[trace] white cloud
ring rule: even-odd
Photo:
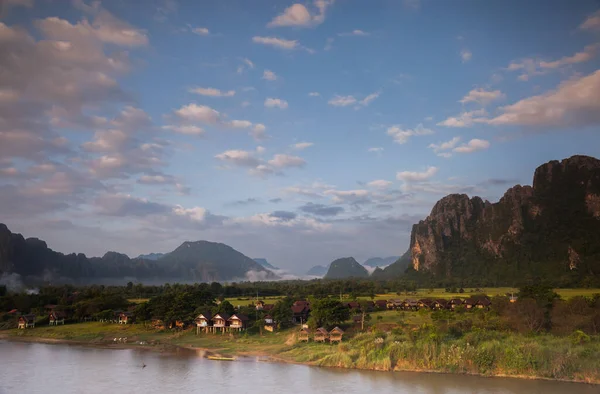
[[[386,133],[393,138],[395,142],[399,144],[403,144],[407,142],[412,136],[417,136],[428,135],[433,134],[433,131],[424,127],[421,123],[416,128],[412,129],[402,129],[398,126],[392,126],[387,129]]]
[[[485,109],[473,110],[475,111],[464,112],[459,115],[454,117],[450,117],[445,120],[440,122],[436,124],[440,126],[451,127],[469,127],[476,123],[486,123],[486,119],[481,117],[487,115],[487,111]]]
[[[371,102],[378,98],[380,94],[380,92],[376,92],[366,96],[362,101],[361,99],[360,104],[364,106],[368,106]]]
[[[581,29],[585,30],[589,30],[600,31],[600,11],[598,11],[588,17],[579,27]]]
[[[461,58],[463,63],[465,63],[469,62],[472,58],[472,53],[471,51],[467,49],[463,49],[460,53]]]
[[[201,136],[205,134],[205,130],[200,127],[192,125],[167,125],[162,127],[163,129],[172,131],[180,134]]]
[[[195,93],[200,95],[214,97],[231,97],[235,95],[235,91],[234,90],[224,91],[214,88],[203,88],[197,87],[199,88],[193,88],[189,90],[191,93]]]
[[[280,38],[274,37],[268,37],[254,36],[251,40],[255,43],[271,46],[281,49],[289,50],[293,50],[298,48],[298,40],[288,40]]]
[[[544,94],[523,99],[513,104],[501,108],[502,114],[486,121],[490,124],[497,125],[512,125],[553,127],[576,126],[583,127],[600,123],[600,69],[589,75],[569,80],[560,84],[557,89]]]
[[[493,101],[505,98],[505,94],[503,94],[500,90],[488,91],[482,88],[472,89],[462,100],[458,101],[464,104],[466,103],[473,102],[483,105],[486,105]]]
[[[298,167],[302,167],[306,164],[305,160],[297,156],[288,155],[284,154],[276,154],[273,159],[269,160],[268,164],[276,168]]]
[[[255,124],[250,134],[251,134],[254,139],[258,141],[260,140],[264,140],[267,136],[266,135],[266,127],[264,124],[258,123],[260,124]]]
[[[266,107],[271,108],[277,107],[281,109],[285,109],[288,108],[288,101],[277,98],[267,98],[264,103],[265,108]]]
[[[247,58],[243,58],[242,60],[248,67],[253,69],[255,66],[253,62],[249,59]]]
[[[570,56],[565,56],[557,60],[549,61],[531,58],[527,58],[511,62],[506,69],[508,71],[520,71],[521,73],[518,78],[520,80],[527,81],[533,77],[536,76],[545,74],[555,70],[559,70],[572,65],[587,62],[591,60],[597,56],[600,49],[600,43],[590,45],[586,46],[583,50]]]
[[[488,141],[479,139],[471,139],[468,143],[464,144],[453,149],[454,152],[461,153],[472,153],[478,151],[485,150],[489,148],[490,144]]]
[[[429,166],[426,171],[422,172],[413,172],[407,171],[399,172],[395,175],[397,179],[405,182],[420,182],[425,181],[431,178],[436,175],[438,171],[438,167]]]
[[[293,145],[292,146],[293,148],[297,150],[301,150],[305,149],[314,145],[314,143],[310,142],[301,142]]]
[[[252,152],[241,150],[229,150],[214,156],[219,160],[232,163],[239,166],[252,167],[256,167],[260,165],[261,161],[257,158],[256,158]]]
[[[243,101],[241,104],[242,107],[244,108],[249,106],[252,104],[248,101]]]
[[[385,149],[382,147],[372,147],[368,149],[368,152],[380,153]]]
[[[310,92],[308,95],[311,97],[319,97],[320,95],[320,93],[318,92]]]
[[[356,104],[359,106],[367,106],[374,100],[380,96],[380,92],[375,92],[365,97],[361,100],[359,100],[352,95],[344,96],[336,95],[328,101],[328,104],[334,106],[343,107],[352,105]]]
[[[329,37],[331,38],[327,38],[326,43],[324,49],[324,51],[328,51],[332,49],[333,47],[333,43],[335,40],[336,39]]]
[[[213,124],[218,122],[220,119],[220,113],[217,111],[207,106],[199,105],[193,103],[182,107],[174,112],[176,115],[183,120],[190,122],[200,122]]]
[[[253,126],[252,122],[245,120],[233,120],[227,123],[230,127],[237,128],[249,128]]]
[[[341,106],[341,107],[355,104],[357,101],[355,97],[351,96],[343,96],[337,95],[328,101],[328,105],[329,104],[333,106]]]
[[[215,156],[216,159],[239,167],[245,167],[249,168],[249,173],[252,175],[264,176],[272,174],[281,174],[281,170],[288,168],[300,168],[307,164],[305,160],[299,157],[285,154],[275,154],[272,159],[265,161],[255,155],[262,155],[266,150],[263,146],[258,146],[255,152],[240,150],[229,150]]]
[[[197,27],[192,29],[192,32],[199,35],[206,36],[210,34],[209,29],[204,27]]]
[[[264,124],[258,123],[253,126],[249,134],[257,141],[259,141],[263,140],[267,138],[266,131],[266,127]]]
[[[369,183],[368,181],[367,186],[374,188],[384,189],[389,187],[392,183],[391,181],[383,180],[375,180],[370,182]]]
[[[324,194],[332,197],[332,200],[336,203],[345,203],[356,204],[367,200],[369,195],[369,191],[364,189],[350,190],[340,190],[330,189],[324,191]]]
[[[277,80],[277,75],[272,71],[268,70],[264,70],[262,78],[266,80],[273,81]]]
[[[302,4],[297,3],[285,9],[283,13],[274,18],[266,27],[281,27],[285,26],[304,27],[314,26],[320,24],[324,21],[327,8],[333,4],[335,0],[315,0],[314,3],[317,13],[311,14],[307,8]]]
[[[449,141],[438,144],[430,144],[428,147],[434,151],[438,156],[449,158],[452,155],[447,151],[452,149],[456,147],[460,140],[460,137],[455,137],[450,140]]]
[[[350,32],[339,33],[338,36],[368,36],[371,34],[362,30],[356,29]]]

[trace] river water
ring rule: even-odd
[[[76,394],[114,393],[119,392],[153,394],[175,393],[264,394],[294,393],[377,394],[393,393],[408,394],[594,394],[600,393],[600,387],[582,384],[498,378],[487,378],[459,375],[393,372],[379,372],[318,368],[299,365],[270,363],[248,358],[243,361],[214,361],[204,358],[202,352],[183,349],[174,354],[163,354],[146,350],[128,349],[102,349],[64,345],[56,345],[0,341],[0,394],[26,394],[45,393]]]

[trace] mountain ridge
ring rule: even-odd
[[[480,277],[488,281],[504,284],[529,278],[544,278],[571,285],[600,282],[600,160],[589,156],[576,155],[561,161],[554,160],[537,167],[534,173],[532,186],[515,185],[507,190],[497,203],[491,203],[476,196],[471,198],[464,194],[451,194],[439,200],[426,218],[413,225],[409,249],[410,261],[408,269],[437,278],[467,279]],[[395,263],[383,269],[386,277],[394,277],[400,271]]]

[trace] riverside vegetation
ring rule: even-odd
[[[280,325],[274,333],[262,331],[264,312],[258,311],[248,301],[236,308],[222,297],[235,291],[217,283],[211,284],[185,285],[105,287],[97,286],[74,288],[68,286],[40,288],[38,294],[14,293],[0,287],[0,308],[13,312],[0,314],[3,338],[40,341],[66,341],[112,347],[115,338],[126,338],[129,345],[143,344],[160,349],[176,346],[208,349],[220,355],[264,355],[276,360],[332,367],[371,369],[384,371],[399,370],[429,371],[569,380],[600,384],[600,295],[586,297],[577,295],[564,300],[549,286],[532,285],[521,287],[517,303],[510,303],[507,296],[493,296],[491,310],[466,310],[460,306],[454,311],[408,311],[382,310],[365,313],[366,324],[364,330],[348,321],[352,314],[339,300],[339,294],[308,296],[311,306],[310,328],[341,326],[347,331],[340,345],[296,342],[297,326],[290,325],[291,305],[297,297],[291,294],[273,300],[274,306],[270,313]],[[250,316],[251,322],[248,331],[235,335],[196,334],[193,324],[186,329],[156,329],[151,322],[160,319],[166,328],[177,319],[191,324],[196,314],[208,311],[230,313],[234,311]],[[137,324],[124,326],[96,321],[79,322],[85,318],[99,319],[110,316],[118,309],[130,309],[137,316]],[[15,330],[15,309],[38,314],[36,329]],[[52,304],[70,317],[65,326],[47,326],[47,315],[43,310]],[[346,299],[379,298],[375,295],[355,289],[345,294]],[[333,289],[330,282],[324,282],[322,292]]]

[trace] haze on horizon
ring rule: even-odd
[[[579,154],[600,157],[600,4],[596,1],[481,1],[441,2],[422,0],[310,0],[304,3],[278,2],[151,0],[147,2],[4,0],[0,12],[0,220],[14,232],[44,239],[53,250],[98,256],[111,249],[130,255],[172,251],[184,241],[206,240],[225,243],[250,257],[262,257],[284,270],[302,274],[313,265],[326,265],[338,257],[353,256],[361,263],[368,257],[402,255],[408,247],[411,225],[427,216],[436,201],[449,193],[466,193],[496,202],[513,184],[530,184],[534,169],[542,163]]]

